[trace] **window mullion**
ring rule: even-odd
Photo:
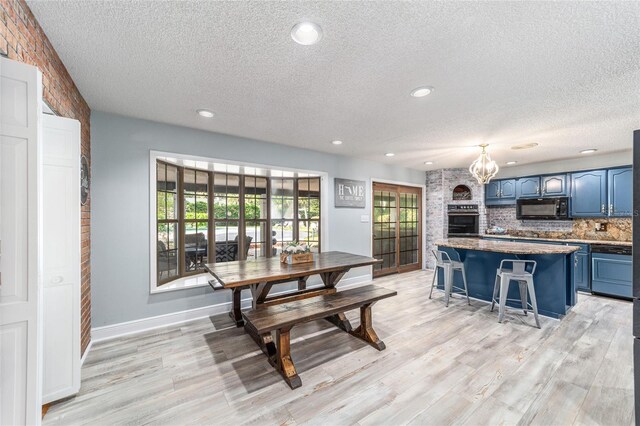
[[[178,218],[178,269],[178,276],[181,277],[185,274],[185,240],[184,235],[185,231],[184,212],[184,184],[183,180],[184,176],[184,170],[181,166],[177,168],[178,185],[177,192],[178,210],[177,214]]]
[[[245,176],[240,174],[239,181],[239,210],[238,233],[238,260],[246,260],[246,247],[245,249],[246,241],[246,234],[245,211]]]
[[[298,178],[293,178],[294,190],[294,204],[293,208],[294,216],[293,231],[292,235],[294,241],[299,241],[299,234],[298,230],[299,226],[298,220],[299,216],[298,207],[298,201],[299,193]]]
[[[213,172],[208,172],[208,192],[207,196],[208,204],[207,229],[208,227],[207,237],[208,241],[207,248],[207,260],[210,264],[215,262],[215,237],[214,218],[213,220],[214,212],[214,202],[213,193],[214,195],[213,187],[214,181],[213,176]]]

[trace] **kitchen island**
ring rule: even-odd
[[[576,290],[573,282],[574,260],[574,252],[581,250],[579,246],[552,245],[503,241],[492,241],[475,238],[453,238],[436,242],[438,249],[447,252],[453,260],[458,259],[463,262],[466,272],[469,297],[490,302],[492,297],[496,273],[503,259],[535,260],[538,264],[534,276],[536,295],[539,314],[555,318],[562,318],[576,302]],[[511,285],[507,298],[515,300],[506,302],[510,307],[521,308],[517,285]],[[438,277],[438,287],[443,288],[444,277],[441,271]],[[454,276],[454,283],[461,283],[462,279],[457,271]]]

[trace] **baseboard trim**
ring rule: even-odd
[[[121,323],[99,327],[91,328],[91,341],[84,354],[81,362],[83,362],[91,346],[95,342],[100,342],[155,329],[171,325],[179,324],[191,321],[225,313],[231,311],[231,301],[218,304],[151,317]],[[372,281],[372,274],[368,274],[340,280],[339,288],[348,288]],[[251,305],[251,298],[244,298],[241,303],[243,308],[249,308]],[[286,292],[273,292],[274,295]]]

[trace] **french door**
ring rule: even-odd
[[[383,261],[374,266],[373,276],[376,277],[393,273],[398,273],[421,269],[422,261],[422,225],[421,221],[422,203],[422,188],[379,183],[373,182],[373,233],[372,237],[373,249],[373,257]]]

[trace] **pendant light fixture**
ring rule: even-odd
[[[499,168],[496,162],[492,160],[486,150],[487,144],[478,145],[483,149],[481,155],[470,165],[469,170],[473,177],[481,184],[485,184],[489,182],[498,172]]]

